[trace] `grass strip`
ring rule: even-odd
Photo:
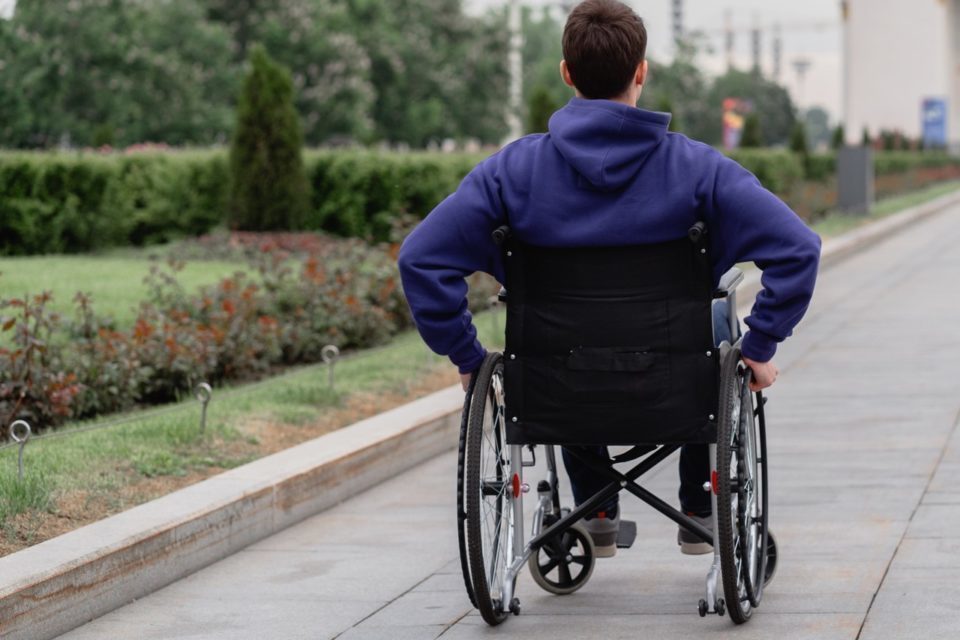
[[[144,493],[130,490],[148,479],[201,477],[243,464],[316,435],[315,424],[335,414],[341,421],[364,411],[355,407],[366,399],[374,403],[387,396],[402,404],[425,392],[417,383],[432,375],[445,385],[457,383],[456,372],[446,359],[429,352],[415,331],[406,331],[382,347],[349,354],[335,366],[335,389],[328,388],[328,369],[321,365],[306,366],[251,385],[217,388],[209,406],[205,433],[199,432],[200,406],[194,397],[159,409],[112,416],[107,419],[67,425],[46,437],[34,438],[24,451],[25,481],[17,481],[17,446],[0,449],[0,536],[7,539],[7,552],[45,538],[44,518],[17,518],[23,514],[63,515],[70,511],[93,511],[105,516],[156,496],[157,486]],[[476,323],[483,342],[493,348],[502,343],[503,314],[478,313]],[[283,442],[265,442],[264,433],[281,433]],[[79,496],[84,504],[65,507],[63,501]],[[262,429],[263,425],[280,426],[280,431]],[[325,426],[326,431],[346,425],[338,423]],[[175,482],[171,490],[184,484]]]

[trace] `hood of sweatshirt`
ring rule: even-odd
[[[595,188],[602,191],[616,191],[629,184],[652,151],[664,140],[670,121],[670,114],[643,110],[620,103],[606,100],[591,100],[574,97],[568,104],[553,115],[548,123],[551,140],[564,159]]]

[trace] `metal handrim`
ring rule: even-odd
[[[734,543],[734,551],[737,576],[737,589],[741,606],[745,615],[749,616],[752,603],[749,599],[746,585],[749,579],[750,549],[744,547],[747,540],[743,526],[745,513],[751,502],[752,490],[747,483],[741,481],[748,465],[744,452],[742,439],[744,418],[743,389],[747,387],[749,372],[745,376],[742,368],[738,365],[736,378],[738,386],[730,417],[730,424],[738,426],[730,432],[731,439],[730,446],[731,455],[730,470],[730,479],[737,492],[731,492],[731,514],[736,524],[737,537]]]
[[[743,420],[752,417],[743,415],[750,410],[743,406],[744,389],[749,383],[749,374],[742,369],[739,350],[735,347],[723,354],[721,361],[721,385],[716,462],[717,475],[717,536],[718,540],[725,609],[736,624],[746,623],[753,614],[753,606],[746,588],[749,572],[749,556],[751,552],[747,547],[747,536],[742,525],[752,499],[750,494],[753,490],[748,479],[741,480],[745,475],[747,460],[740,446]],[[720,600],[716,604],[719,610]]]
[[[753,409],[749,387],[751,376],[750,369],[740,371],[740,409],[737,433],[738,471],[738,529],[741,540],[741,550],[745,557],[741,559],[742,570],[745,590],[751,606],[758,607],[762,586],[762,577],[763,558],[760,557],[762,544],[762,513],[758,496],[763,489],[761,480],[757,473],[758,458]]]
[[[489,564],[485,567],[490,598],[502,600],[502,581],[510,556],[509,520],[513,517],[509,497],[509,464],[506,458],[505,423],[502,374],[495,370],[492,376],[484,412],[480,483],[481,520],[483,524],[483,557],[489,559]]]

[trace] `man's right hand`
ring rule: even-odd
[[[771,387],[778,377],[779,371],[772,361],[764,362],[757,362],[743,356],[742,360],[751,370],[753,374],[749,387],[752,392],[756,392]]]

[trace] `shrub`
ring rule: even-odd
[[[745,117],[741,139],[740,146],[745,149],[750,148],[759,148],[764,146],[763,134],[759,117],[756,113],[750,113]]]
[[[143,244],[203,234],[224,223],[229,187],[229,161],[224,151],[151,151],[125,154],[0,153],[0,254],[15,255],[84,251],[114,245]],[[355,150],[306,151],[303,162],[313,193],[304,227],[371,241],[397,241],[414,224],[457,187],[461,179],[484,157],[480,154],[402,153]],[[836,169],[833,153],[809,155],[805,161],[783,149],[741,149],[729,154],[759,177],[763,184],[786,199],[794,198],[796,184],[804,179],[820,184],[832,179]],[[888,182],[908,186],[949,178],[960,161],[940,151],[913,152],[876,152],[875,165],[878,176],[924,171],[922,178]],[[217,245],[197,251],[219,250]],[[799,209],[803,202],[790,202]]]
[[[804,157],[809,156],[809,151],[806,128],[802,121],[796,121],[792,127],[789,142],[789,146],[790,150]]]
[[[920,153],[908,151],[883,151],[875,153],[875,169],[878,175],[902,172],[918,169],[937,169],[953,167],[960,167],[960,159],[938,151],[928,151]]]
[[[559,107],[555,102],[549,87],[542,83],[535,85],[528,100],[528,112],[527,133],[542,133],[548,131],[548,124],[550,119],[553,114]]]
[[[302,153],[303,142],[299,119],[294,103],[293,83],[287,70],[273,61],[262,46],[252,48],[250,59],[251,68],[244,82],[237,111],[237,125],[230,152],[232,184],[230,208],[232,226],[239,229],[252,230],[291,230],[301,228],[309,201],[309,185],[304,172]]]
[[[786,150],[756,149],[742,149],[729,153],[730,157],[738,162],[755,175],[765,187],[776,193],[785,193],[797,182],[802,180],[804,171],[802,161],[797,155]]]
[[[147,278],[149,297],[143,301],[133,327],[120,331],[94,314],[94,302],[87,294],[76,295],[77,318],[67,324],[45,309],[51,297],[46,293],[27,299],[0,300],[0,328],[5,334],[0,351],[0,425],[18,418],[28,418],[36,429],[44,429],[68,420],[174,400],[195,388],[199,382],[246,381],[267,376],[279,366],[320,361],[323,345],[334,344],[342,349],[363,348],[380,344],[411,323],[396,267],[396,245],[371,246],[359,240],[336,240],[311,234],[273,236],[245,234],[238,240],[220,237],[223,244],[244,246],[252,267],[192,294],[177,282],[182,263],[172,260],[165,266],[154,266]],[[476,292],[482,308],[494,289],[485,283]]]
[[[836,155],[832,153],[810,154],[804,160],[804,172],[806,180],[814,182],[824,182],[834,177],[836,173]]]
[[[144,372],[127,336],[117,331],[94,314],[92,296],[78,291],[74,298],[78,318],[70,329],[74,349],[70,350],[65,365],[67,369],[73,372],[80,387],[71,412],[73,418],[83,418],[99,414],[122,411],[131,408],[137,399]]]
[[[59,325],[59,316],[47,310],[46,306],[52,296],[45,292],[28,297],[0,300],[0,329],[4,333],[13,332],[8,346],[0,347],[0,424],[7,425],[18,419],[28,420],[32,425],[55,424],[72,415],[73,403],[81,388],[77,383],[75,374],[64,371],[61,348],[52,338]]]
[[[132,154],[0,153],[0,254],[11,255],[88,251],[114,245],[141,245],[205,233],[224,223],[229,191],[229,160],[223,151],[150,151]],[[305,169],[314,189],[305,223],[306,228],[377,241],[391,240],[398,220],[421,218],[457,187],[461,179],[484,157],[479,154],[404,153],[340,150],[307,152],[304,156]]]
[[[151,153],[118,155],[16,153],[0,155],[0,254],[13,255],[84,252],[104,247],[125,244],[139,245],[203,233],[222,221],[228,175],[227,163],[222,153],[199,152]]]
[[[324,151],[307,153],[307,167],[313,189],[313,205],[305,226],[309,229],[378,241],[389,241],[393,223],[398,217],[407,215],[420,219],[456,188],[461,180],[484,156],[471,154],[412,153],[408,154],[360,151]]]
[[[845,130],[844,125],[838,124],[833,130],[831,137],[831,147],[833,150],[837,150],[844,146],[845,142]]]

